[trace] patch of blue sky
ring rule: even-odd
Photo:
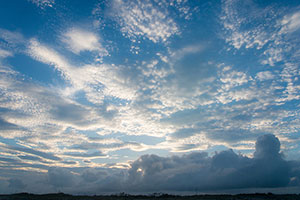
[[[20,29],[25,36],[30,36],[35,35],[42,26],[44,22],[44,20],[36,10],[34,5],[33,5],[27,1],[9,1],[7,2],[1,2],[0,11],[0,24],[1,24],[0,28],[5,28],[12,31],[16,31],[14,30],[20,31]]]
[[[229,149],[227,146],[223,145],[215,145],[210,147],[206,150],[204,151],[206,152],[210,155],[208,156],[212,156],[216,154],[216,152],[218,152],[225,151]]]
[[[18,141],[14,139],[12,139],[0,137],[0,142],[1,142],[8,145],[14,145],[14,146],[18,145]]]
[[[154,154],[159,155],[163,157],[168,156],[172,155],[171,154],[168,150],[162,149],[150,149],[142,151],[134,151],[130,149],[120,149],[122,150],[118,150],[110,152],[110,155],[116,155],[116,157],[115,161],[112,162],[116,163],[121,162],[126,162],[129,160],[135,160],[135,158],[139,157],[146,154]],[[100,162],[100,159],[96,159],[94,160],[99,160]],[[104,161],[103,158],[102,161]]]
[[[54,86],[59,86],[61,87],[66,84],[64,79],[62,79],[61,74],[60,72],[56,70],[52,67],[47,64],[42,63],[35,60],[34,60],[26,55],[22,54],[17,54],[12,57],[7,58],[7,62],[17,71],[24,75],[30,80],[30,79],[33,81],[37,81],[41,84],[47,86],[53,85]]]

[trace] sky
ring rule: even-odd
[[[300,191],[300,50],[300,2],[292,0],[226,0],[222,1],[184,0],[71,0],[10,0],[0,2],[0,193],[30,192],[35,193],[63,192],[73,194],[95,194],[125,192],[134,193],[165,192],[253,192],[268,191],[279,193]]]

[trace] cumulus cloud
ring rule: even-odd
[[[69,170],[62,168],[55,167],[51,167],[48,171],[49,183],[52,185],[57,188],[62,187],[68,187],[73,185],[74,183],[74,176]]]
[[[273,135],[269,134],[268,135],[264,135],[260,137],[257,139],[255,148],[256,150],[254,153],[254,157],[257,158],[269,158],[273,156],[278,157],[280,157],[279,150],[280,152],[280,142],[278,138]]]
[[[272,187],[286,187],[289,183],[290,162],[284,160],[279,153],[280,144],[278,139],[273,135],[264,135],[259,137],[256,143],[256,152],[253,159],[237,154],[231,150],[222,151],[210,157],[205,153],[193,153],[182,156],[162,157],[154,155],[146,155],[133,162],[129,171],[129,179],[133,189],[144,191],[169,190],[193,190],[202,191],[238,188],[254,188],[259,187],[263,188]]]

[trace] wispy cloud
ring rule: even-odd
[[[12,56],[13,54],[9,51],[2,49],[0,49],[0,58],[4,58]]]
[[[297,31],[300,27],[300,12],[298,11],[299,12],[295,12],[295,13],[284,16],[284,17],[281,21],[282,29],[281,27],[280,33],[285,33],[283,32],[291,33]]]

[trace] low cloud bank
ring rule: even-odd
[[[291,179],[300,179],[297,175],[292,173],[292,170],[299,170],[288,161],[284,160],[280,152],[280,141],[273,135],[263,135],[257,139],[256,146],[256,150],[253,158],[251,158],[236,154],[232,149],[217,153],[213,157],[209,157],[207,153],[201,152],[188,154],[181,157],[177,156],[169,157],[165,158],[154,155],[144,155],[134,162],[128,172],[129,176],[128,178],[131,188],[141,191],[153,190],[154,191],[162,189],[166,190],[187,191],[207,191],[227,189],[276,187],[284,187],[289,186]]]
[[[181,156],[162,157],[155,155],[144,155],[133,162],[129,170],[101,168],[49,168],[47,173],[34,173],[16,172],[8,181],[0,180],[0,188],[3,188],[0,192],[33,192],[37,193],[44,192],[55,192],[59,191],[76,194],[82,193],[89,194],[95,194],[119,192],[140,193],[168,191],[172,191],[211,192],[221,190],[226,190],[243,189],[243,191],[265,188],[279,188],[278,192],[284,188],[296,187],[300,187],[300,161],[286,161],[280,151],[280,141],[272,133],[258,137],[256,144],[256,149],[252,158],[237,154],[232,150],[221,151],[211,157],[205,152],[195,152]],[[1,172],[2,176],[11,172],[5,170]],[[34,188],[46,187],[49,189],[38,190]]]

